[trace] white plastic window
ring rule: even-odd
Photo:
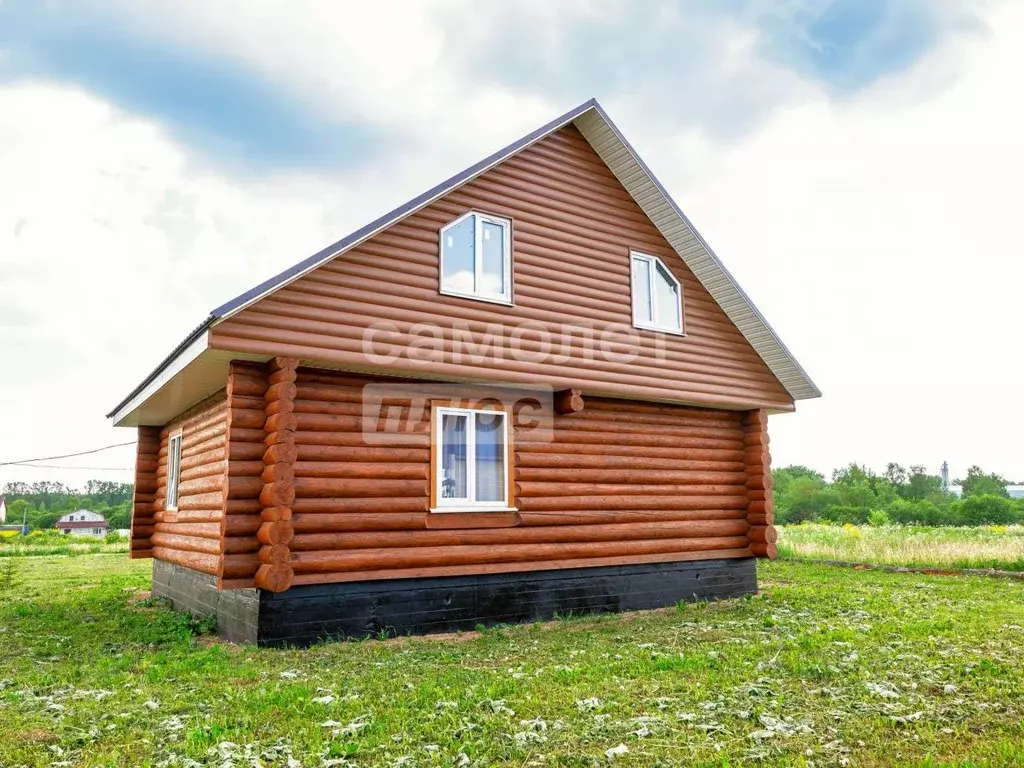
[[[178,503],[178,494],[180,475],[181,447],[182,435],[179,433],[170,437],[168,441],[166,503],[166,510],[176,510]]]
[[[508,508],[508,426],[506,413],[501,411],[452,408],[437,408],[435,431],[439,464],[435,469],[436,481],[436,508],[445,511],[471,511]]]
[[[636,327],[683,334],[682,313],[682,296],[681,285],[664,263],[658,257],[634,252],[631,254],[632,270],[633,318]]]
[[[471,211],[441,229],[441,293],[507,303],[511,302],[511,221],[504,219]]]

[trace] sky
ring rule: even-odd
[[[825,472],[854,461],[882,471],[888,461],[937,469],[946,460],[955,478],[973,464],[1024,481],[1024,228],[1019,226],[1024,195],[1024,106],[1018,95],[1024,64],[1024,4],[1003,0],[692,0],[646,3],[530,0],[518,3],[246,1],[0,0],[0,402],[0,463],[79,451],[134,440],[134,430],[113,428],[104,417],[211,309],[590,97],[596,96],[824,393],[769,421],[774,465],[803,464]],[[130,481],[135,451],[126,447],[31,468],[0,466],[0,483],[49,479],[80,487],[89,478]]]

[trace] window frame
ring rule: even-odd
[[[629,263],[631,294],[631,310],[633,326],[637,328],[661,332],[686,337],[683,289],[682,283],[660,257],[639,251],[630,250],[630,259]],[[637,303],[638,298],[634,267],[637,260],[644,261],[649,265],[648,278],[648,289],[650,293],[652,314],[655,319],[658,315],[657,306],[657,295],[655,289],[655,276],[659,265],[676,286],[678,298],[678,308],[679,328],[660,325],[654,321],[645,321],[638,318]]]
[[[439,294],[510,306],[514,306],[513,297],[512,241],[513,231],[513,222],[511,218],[503,217],[474,210],[470,210],[446,224],[439,230],[438,275]],[[478,283],[482,273],[483,255],[482,251],[483,229],[482,223],[488,223],[502,227],[504,231],[503,256],[503,284],[506,290],[501,294],[491,294],[472,291],[460,291],[444,287],[444,259],[445,247],[444,238],[447,230],[463,222],[469,218],[475,219],[474,234],[474,285]]]
[[[432,404],[431,423],[430,490],[430,512],[443,514],[492,512],[501,513],[518,512],[514,502],[513,472],[510,461],[514,457],[511,415],[507,409],[499,407],[487,408],[472,408],[450,405]],[[476,418],[478,414],[501,414],[504,429],[503,460],[505,475],[503,486],[504,500],[491,502],[471,500],[475,495],[476,435]],[[446,499],[441,495],[443,434],[442,419],[444,415],[463,415],[467,417],[466,445],[467,475],[467,490],[471,492],[470,500]]]
[[[177,511],[178,507],[181,469],[181,455],[183,434],[181,428],[168,436],[167,467],[167,481],[165,493],[165,510],[170,511]]]

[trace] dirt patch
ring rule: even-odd
[[[128,599],[128,605],[134,607],[143,607],[138,604],[150,599],[152,595],[151,591],[146,591],[140,590],[133,593]]]
[[[41,729],[34,729],[15,734],[14,738],[19,741],[27,743],[47,743],[56,742],[59,738],[54,734]]]

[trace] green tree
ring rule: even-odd
[[[964,498],[977,495],[991,495],[1009,497],[1006,489],[1007,481],[999,475],[985,473],[979,466],[975,465],[969,468],[966,478],[957,482],[962,488],[962,494]]]

